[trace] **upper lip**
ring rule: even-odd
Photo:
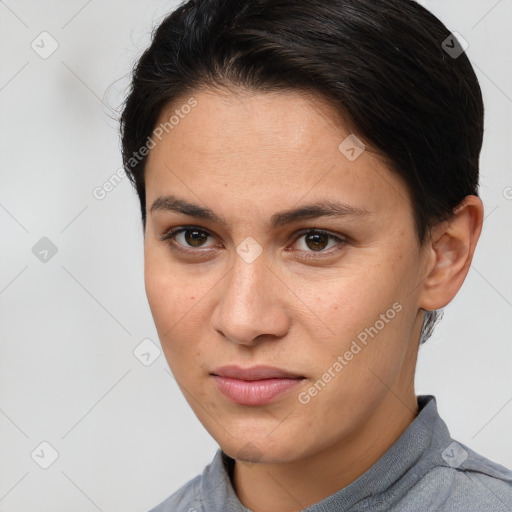
[[[304,378],[300,375],[294,374],[279,368],[268,366],[264,366],[260,365],[247,368],[243,368],[234,365],[230,366],[226,366],[218,368],[211,372],[213,375],[248,381],[255,380],[259,380],[275,378]]]

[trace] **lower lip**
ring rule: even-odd
[[[234,402],[241,405],[256,406],[267,404],[280,395],[292,389],[305,379],[299,378],[278,378],[249,381],[213,375],[220,392]]]

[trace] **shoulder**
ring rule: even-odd
[[[198,475],[192,479],[176,491],[168,498],[164,501],[149,511],[150,512],[202,512],[203,508],[201,502],[201,489],[200,491],[202,475]]]
[[[226,458],[220,448],[216,453],[213,459],[203,470],[202,474],[198,475],[189,481],[172,494],[171,496],[148,512],[211,512],[224,511],[223,505],[236,500],[231,485],[228,473]]]
[[[442,460],[419,479],[414,486],[407,494],[403,503],[406,507],[402,510],[425,510],[440,512],[480,512],[484,510],[488,512],[510,512],[512,508],[512,471],[482,456],[463,444],[453,441],[442,456]],[[402,511],[399,505],[396,511]]]

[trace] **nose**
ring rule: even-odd
[[[263,253],[255,261],[248,263],[236,254],[234,266],[223,281],[219,289],[220,297],[212,315],[212,324],[213,328],[231,342],[243,345],[253,345],[263,341],[282,337],[288,332],[290,324],[290,317],[285,305],[286,288],[270,267]]]

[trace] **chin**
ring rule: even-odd
[[[298,447],[294,440],[290,446],[285,440],[280,440],[276,439],[272,440],[264,437],[257,439],[252,436],[247,436],[248,438],[235,440],[234,438],[226,439],[225,442],[219,444],[223,451],[230,457],[238,461],[251,464],[262,463],[269,464],[287,462],[295,459],[295,449]]]

